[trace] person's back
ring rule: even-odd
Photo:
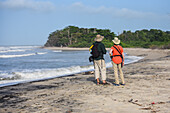
[[[120,64],[122,62],[121,54],[123,54],[123,48],[120,45],[117,45],[116,44],[110,48],[112,49],[112,56],[113,56],[112,61],[117,64]],[[119,52],[121,52],[119,53]],[[120,54],[120,53],[122,53]],[[118,50],[118,51],[117,50]],[[119,51],[119,52],[118,52]],[[117,56],[117,57],[116,57]]]
[[[93,45],[97,45],[98,50],[99,54],[99,56],[93,59],[96,60],[104,59],[103,55],[106,54],[106,50],[104,44],[101,42],[96,41]]]

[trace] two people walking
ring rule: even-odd
[[[103,83],[103,85],[109,84],[106,81],[106,66],[105,61],[103,56],[107,53],[105,52],[107,52],[105,47],[103,43],[102,42],[103,38],[104,40],[104,36],[98,35],[96,35],[95,42],[90,48],[92,56],[93,56],[94,70],[95,68],[94,74],[97,85],[101,84],[100,83],[100,77]],[[115,81],[114,85],[117,86],[119,86],[120,82],[119,84],[118,70],[119,70],[120,76],[122,83],[121,81],[121,85],[125,85],[124,76],[123,77],[122,67],[124,64],[124,59],[123,48],[119,45],[120,43],[120,41],[116,36],[113,41],[112,39],[114,45],[111,48],[109,54],[111,56],[113,68],[114,69]],[[97,53],[97,57],[96,55]]]

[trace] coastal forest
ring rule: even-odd
[[[134,31],[136,32],[126,31],[124,30],[122,34],[117,35],[113,32],[110,31],[112,30],[107,29],[87,28],[81,28],[74,26],[69,26],[61,30],[57,30],[53,32],[50,34],[46,43],[44,46],[47,47],[90,47],[94,42],[94,40],[97,34],[99,34],[105,37],[102,42],[107,47],[109,48],[114,45],[112,41],[116,35],[121,41],[120,45],[121,45],[124,47],[129,47],[127,48],[133,47],[152,48],[154,49],[155,48],[170,49],[170,31],[164,31],[156,29],[152,29],[148,30],[147,29],[139,30]]]

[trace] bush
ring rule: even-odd
[[[162,49],[170,49],[170,44],[166,45],[162,45],[161,48]]]
[[[130,45],[122,42],[120,44],[123,48],[127,48],[134,47]]]

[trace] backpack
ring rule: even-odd
[[[98,44],[93,44],[94,46],[92,48],[92,52],[91,53],[94,59],[95,58],[99,57],[100,54],[98,50]]]

